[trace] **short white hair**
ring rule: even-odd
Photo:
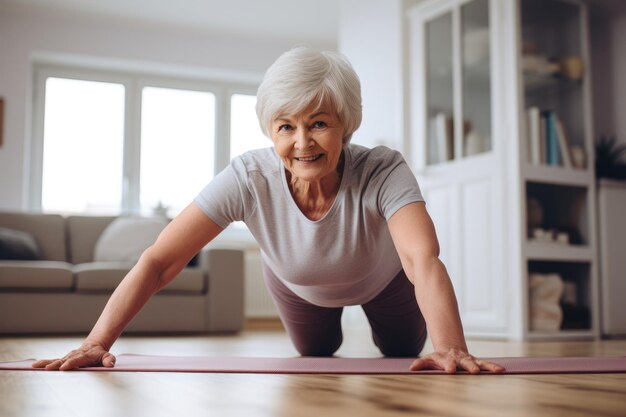
[[[333,107],[345,129],[343,144],[346,145],[360,125],[362,118],[361,90],[359,78],[349,61],[341,53],[325,51],[320,52],[304,47],[297,47],[282,54],[267,70],[257,93],[256,111],[261,129],[266,136],[270,137],[269,130],[274,119],[282,114],[298,114],[315,102],[318,107],[328,103]]]

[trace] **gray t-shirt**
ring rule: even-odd
[[[332,207],[322,219],[315,221],[308,219],[297,206],[289,190],[283,163],[272,148],[251,151],[233,159],[230,165],[215,177],[196,197],[195,202],[213,221],[225,229],[233,221],[244,221],[260,246],[263,259],[277,277],[298,296],[318,306],[331,307],[363,304],[375,297],[400,271],[402,267],[387,226],[387,220],[399,209],[409,203],[423,200],[417,181],[399,152],[383,147],[369,148],[350,144],[344,148],[345,162],[340,188]]]

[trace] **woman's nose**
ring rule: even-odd
[[[313,146],[313,139],[310,132],[306,129],[300,128],[296,131],[295,138],[295,147],[298,149],[304,149],[309,148]]]

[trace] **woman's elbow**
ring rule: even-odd
[[[442,271],[447,273],[445,266],[438,256],[438,254],[433,252],[428,254],[422,254],[415,256],[408,262],[409,266],[408,265],[407,275],[413,284],[415,284],[417,279],[422,280],[440,276]]]
[[[142,254],[138,262],[137,267],[145,271],[147,276],[154,280],[154,284],[157,291],[167,285],[172,280],[167,277],[167,271],[172,269],[173,263],[161,256],[154,246],[149,246]]]

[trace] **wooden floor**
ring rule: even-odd
[[[286,375],[153,373],[27,372],[0,371],[0,417],[29,416],[74,416],[81,417],[104,416],[172,416],[319,417],[338,416],[379,417],[404,415],[419,416],[507,417],[522,416],[601,416],[626,417],[626,374],[430,376]],[[283,331],[257,328],[236,336],[122,337],[114,347],[113,353],[132,353],[168,355],[294,356],[295,352]],[[626,341],[513,343],[469,340],[473,354],[484,356],[605,356],[626,355]],[[0,361],[60,356],[80,343],[80,337],[0,337]],[[338,354],[342,356],[366,357],[379,355],[365,330],[353,330],[345,334],[345,342]]]

